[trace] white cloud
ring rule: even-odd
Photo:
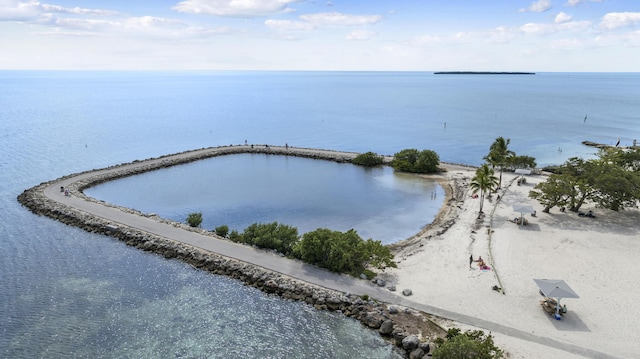
[[[615,12],[613,13],[609,13],[604,16],[601,23],[601,27],[610,30],[622,27],[635,25],[636,23],[640,23],[640,12]]]
[[[529,23],[522,25],[519,29],[523,32],[527,34],[531,34],[542,35],[552,33],[557,31],[556,27],[550,24],[542,23]]]
[[[334,12],[329,13],[320,13],[303,15],[299,16],[299,20],[278,20],[270,19],[263,22],[266,26],[274,30],[283,32],[288,31],[310,31],[322,26],[361,26],[374,24],[380,21],[383,17],[376,15],[350,15]],[[355,30],[347,36],[347,40],[365,40],[370,38],[377,33],[361,30]]]
[[[173,29],[180,28],[185,28],[188,26],[181,21],[159,17],[147,16],[142,17],[132,17],[127,19],[125,26],[129,27],[138,28],[169,28]]]
[[[576,6],[580,4],[580,3],[593,2],[600,2],[603,0],[568,0],[566,5],[571,6]]]
[[[421,35],[423,36],[418,36],[413,38],[409,43],[409,45],[422,46],[433,46],[442,43],[444,39],[440,36],[436,35]]]
[[[528,8],[524,8],[519,10],[521,12],[543,12],[547,11],[552,8],[551,1],[549,0],[537,0],[539,1],[534,1]]]
[[[8,0],[0,0],[0,21],[27,21],[38,17],[42,12],[39,3],[34,1],[27,2],[23,2]]]
[[[548,48],[564,50],[573,50],[581,48],[584,45],[577,39],[573,38],[569,38],[567,39],[563,39],[550,42],[547,46]]]
[[[572,20],[572,16],[569,15],[563,12],[560,12],[555,18],[554,22],[557,24],[564,23],[565,23]]]
[[[591,22],[585,21],[569,21],[571,20],[563,22],[547,23],[528,23],[524,25],[519,28],[520,31],[526,34],[533,35],[545,35],[558,32],[573,31],[583,32],[587,30],[591,27]]]
[[[382,17],[378,15],[349,15],[336,12],[332,12],[328,13],[320,13],[299,16],[303,20],[318,26],[324,25],[341,26],[360,26],[374,24],[382,20]]]
[[[279,20],[274,20],[270,19],[265,21],[265,25],[270,28],[275,30],[282,31],[307,31],[315,29],[317,26],[311,23],[303,21]]]
[[[354,30],[349,34],[347,35],[346,39],[351,41],[352,40],[360,40],[360,41],[364,40],[368,40],[377,35],[377,33],[375,32],[364,30]]]
[[[515,35],[512,30],[504,26],[500,26],[484,33],[489,43],[507,43],[514,39]]]
[[[42,11],[46,13],[60,13],[79,14],[90,15],[111,16],[118,15],[118,12],[108,10],[98,9],[86,9],[77,7],[73,8],[67,8],[60,6],[56,5],[42,4],[41,7]]]
[[[76,7],[74,8],[66,8],[58,5],[42,4],[36,1],[22,2],[10,0],[0,0],[0,21],[35,21],[38,23],[46,23],[46,19],[41,19],[41,17],[47,17],[54,13],[60,13],[84,15],[88,15],[111,16],[118,15],[118,12],[100,9],[88,9]]]
[[[186,0],[180,2],[172,8],[175,11],[188,13],[212,15],[226,17],[244,17],[249,18],[266,16],[284,12],[289,12],[293,10],[288,5],[299,0]]]

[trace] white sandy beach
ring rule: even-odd
[[[513,173],[504,173],[501,200],[496,203],[496,195],[484,205],[485,217],[478,222],[479,198],[471,198],[471,191],[450,202],[456,210],[440,219],[457,218],[444,234],[436,234],[442,227],[434,226],[397,254],[398,268],[388,271],[389,279],[399,290],[410,288],[414,292],[410,300],[494,322],[532,334],[606,354],[614,358],[640,358],[640,343],[637,339],[640,328],[640,306],[635,304],[640,297],[640,265],[637,260],[640,249],[638,234],[640,212],[635,209],[616,212],[585,206],[580,211],[593,210],[597,218],[581,217],[576,213],[553,208],[549,214],[542,212],[543,206],[528,197],[528,192],[545,177],[541,175],[525,176],[528,183],[518,186]],[[568,313],[559,321],[542,310],[539,301],[543,299],[533,278],[564,279],[581,298],[561,300],[568,308]],[[584,356],[495,333],[496,344],[509,352],[511,358],[578,358]],[[448,165],[445,177],[468,185],[476,169]],[[530,224],[521,226],[509,221],[521,215],[513,210],[513,204],[529,204],[537,211],[537,216],[525,215]],[[475,262],[469,269],[469,258],[472,253],[475,259],[480,255],[493,270],[483,272]],[[492,290],[493,285],[503,286],[505,294]],[[471,329],[450,321],[447,325]],[[491,225],[493,232],[489,240],[488,229]]]

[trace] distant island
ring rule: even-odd
[[[443,74],[469,75],[535,75],[535,72],[487,72],[465,71],[443,71],[441,72],[434,72],[435,75]]]

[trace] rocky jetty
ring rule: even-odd
[[[287,147],[254,146],[231,146],[197,150],[100,169],[67,176],[41,184],[26,190],[18,196],[18,201],[33,212],[88,231],[115,237],[131,246],[163,256],[168,259],[179,259],[198,269],[240,280],[245,284],[286,299],[304,302],[320,310],[338,311],[349,317],[355,318],[368,327],[377,330],[381,336],[394,343],[400,351],[404,351],[406,357],[421,358],[429,353],[429,342],[435,338],[422,336],[422,343],[418,336],[427,332],[443,335],[445,331],[429,320],[425,314],[406,309],[402,311],[370,298],[336,291],[306,283],[264,268],[229,258],[182,243],[133,228],[114,224],[51,199],[45,195],[44,190],[56,182],[81,175],[82,179],[71,183],[65,187],[74,196],[132,213],[168,223],[184,229],[219,238],[215,233],[164,219],[152,214],[144,214],[138,211],[106,203],[87,196],[82,191],[87,188],[103,182],[211,157],[240,153],[260,153],[295,156],[340,162],[349,162],[358,154]]]

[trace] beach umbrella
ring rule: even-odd
[[[560,300],[563,298],[579,298],[579,296],[564,280],[546,279],[534,279],[534,282],[539,286],[540,290],[545,297],[555,298],[557,299],[556,312],[556,317],[559,313],[560,305]]]
[[[525,224],[524,223],[523,217],[525,213],[534,213],[535,211],[532,206],[528,205],[518,204],[514,204],[513,207],[514,212],[518,212],[521,216],[520,221],[521,224]]]

